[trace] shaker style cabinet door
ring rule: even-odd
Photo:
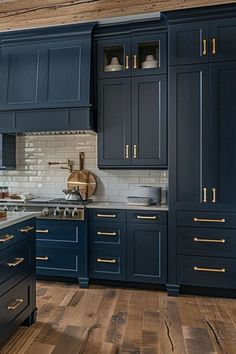
[[[166,99],[167,95],[167,80],[165,75],[151,75],[153,76],[134,77],[132,81],[132,166],[162,167],[167,166],[167,103]]]
[[[98,118],[99,122],[98,133],[98,147],[99,151],[98,156],[98,165],[102,167],[107,166],[113,167],[128,166],[131,164],[131,84],[129,78],[114,79],[100,80],[98,84]]]
[[[181,66],[170,69],[170,119],[170,129],[169,140],[171,141],[169,158],[172,168],[170,172],[170,192],[173,197],[176,209],[189,210],[199,210],[206,209],[209,205],[209,180],[210,176],[209,157],[209,129],[208,106],[208,65],[204,65]]]
[[[228,211],[236,211],[236,189],[235,185],[236,167],[235,151],[236,141],[236,102],[235,98],[236,86],[236,62],[221,62],[221,63],[210,64],[210,89],[211,95],[210,99],[211,111],[211,132],[212,136],[211,141],[212,150],[211,159],[212,176],[211,185],[211,208]]]
[[[208,34],[208,21],[202,22],[187,23],[170,25],[169,55],[170,65],[195,64],[193,63],[204,63],[208,62],[209,49]]]

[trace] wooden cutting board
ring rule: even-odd
[[[80,191],[86,198],[86,199],[92,196],[96,190],[97,182],[95,177],[90,171],[86,170],[84,170],[84,152],[81,152],[79,156],[80,160],[80,170],[76,170],[72,172],[68,178],[67,183],[67,188],[70,189],[77,187],[78,187]]]

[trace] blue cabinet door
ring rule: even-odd
[[[135,223],[129,223],[127,230],[127,280],[143,283],[164,284],[167,280],[167,227],[164,225],[155,225]]]
[[[170,73],[169,120],[170,124],[169,145],[169,162],[171,167],[170,172],[170,188],[171,202],[176,209],[183,210],[203,210],[209,208],[210,194],[210,170],[209,135],[208,96],[208,65],[202,64],[197,65],[182,66],[171,68]]]
[[[169,59],[170,65],[194,64],[195,63],[204,63],[208,62],[210,47],[208,39],[208,21],[204,21],[200,22],[195,22],[176,24],[170,25],[169,55]]]

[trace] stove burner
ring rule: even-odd
[[[88,204],[92,202],[92,199],[82,200],[67,200],[64,198],[57,198],[52,200],[51,201],[50,199],[49,204],[57,204],[74,205],[84,205]]]

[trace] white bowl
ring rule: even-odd
[[[154,61],[147,60],[149,61],[146,61],[142,63],[142,68],[145,69],[152,68],[156,68],[158,67],[158,63],[157,60],[152,60]]]
[[[110,64],[110,65],[105,66],[104,70],[105,72],[120,71],[123,69],[123,66],[119,64],[117,65],[113,64],[115,65]]]

